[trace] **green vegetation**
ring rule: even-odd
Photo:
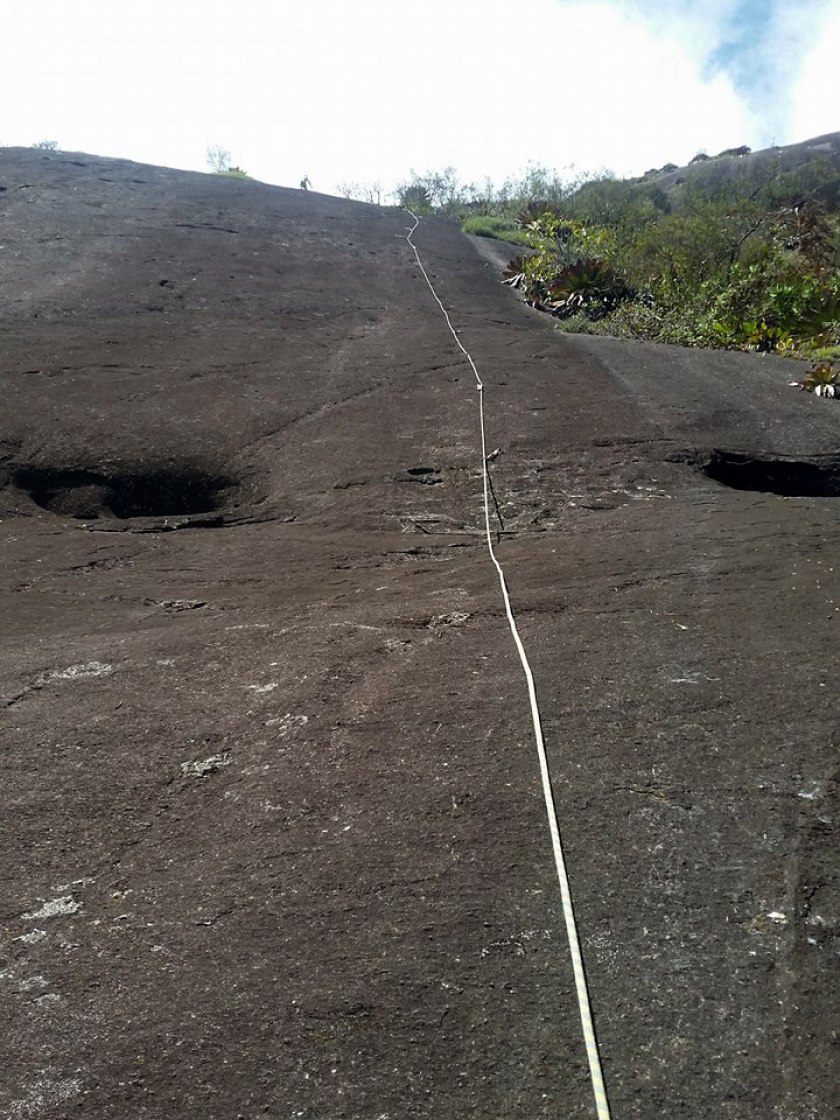
[[[206,156],[208,165],[215,174],[220,176],[237,179],[252,180],[252,176],[239,167],[231,164],[231,152],[219,145],[208,146]]]
[[[840,363],[840,344],[837,345],[824,347],[816,347],[813,352],[813,358],[832,361]]]
[[[475,235],[498,239],[518,244],[525,245],[529,244],[528,236],[515,221],[502,215],[474,215],[466,219],[462,225],[463,232]]]
[[[607,174],[568,182],[543,168],[534,168],[500,188],[458,185],[451,168],[439,174],[415,175],[398,190],[400,201],[420,213],[434,213],[460,221],[465,231],[512,241],[516,229],[529,251],[512,261],[504,282],[522,291],[528,303],[556,317],[562,329],[693,346],[745,349],[832,360],[840,354],[840,169],[815,160],[783,174],[772,161],[748,160],[745,148],[727,152],[738,159],[696,159],[690,173],[661,180],[663,170],[637,180],[620,181]]]
[[[575,185],[582,183],[584,179],[563,180],[557,172],[532,164],[518,179],[509,179],[497,187],[488,179],[482,184],[465,184],[458,181],[454,169],[449,167],[440,172],[412,173],[408,180],[397,185],[395,194],[398,204],[417,213],[428,213],[460,221],[472,216],[505,216],[513,225],[518,211],[529,202],[540,200],[555,203],[566,197]]]
[[[828,213],[813,185],[812,172],[774,178],[757,189],[731,185],[712,194],[698,189],[683,191],[678,204],[632,192],[606,221],[602,205],[598,213],[582,191],[567,208],[578,220],[588,240],[599,241],[598,252],[624,279],[631,293],[598,325],[599,332],[685,345],[737,348],[804,354],[840,343],[840,226],[837,215]],[[528,262],[528,278],[544,279],[553,261],[562,266],[571,246],[568,240],[554,250],[551,219],[542,218],[534,231],[535,259]],[[576,232],[571,242],[582,243]]]
[[[840,394],[840,368],[835,368],[831,362],[822,362],[815,365],[798,384],[802,389],[812,392],[817,396],[836,397]]]

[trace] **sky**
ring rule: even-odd
[[[315,189],[336,194],[342,184],[380,184],[385,191],[411,176],[452,166],[464,183],[506,180],[534,164],[570,174],[609,170],[622,177],[744,143],[756,148],[792,143],[840,129],[840,0],[222,0],[3,0],[3,33],[0,39],[0,146],[56,140],[60,148],[203,171],[208,147],[217,145],[231,152],[232,162],[265,182],[296,186],[306,174]]]

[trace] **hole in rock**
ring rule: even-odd
[[[436,468],[421,466],[420,467],[408,468],[407,473],[413,476],[420,476],[440,473]]]
[[[827,497],[840,496],[840,457],[826,457],[821,460],[808,461],[768,457],[764,458],[738,453],[715,450],[703,466],[703,472],[714,481],[734,489],[769,493],[790,497]]]
[[[109,516],[124,519],[140,517],[186,515],[217,511],[225,505],[228,491],[239,484],[237,479],[197,467],[168,465],[164,467],[128,469],[111,472],[64,469],[36,466],[18,468],[13,477],[14,484],[28,493],[36,505],[59,515],[85,519]]]

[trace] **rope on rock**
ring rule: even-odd
[[[610,1120],[610,1110],[605,1087],[573,904],[565,856],[560,834],[533,674],[517,626],[503,569],[496,555],[490,524],[490,485],[485,428],[485,403],[484,386],[472,357],[459,338],[448,313],[431,282],[412,237],[421,222],[418,216],[408,210],[415,223],[404,237],[412,250],[424,279],[440,309],[456,344],[468,362],[474,374],[479,395],[479,405],[486,541],[491,560],[497,572],[509,626],[526,679],[547,815],[556,869],[560,886],[565,924],[574,974],[580,1016],[596,1107],[598,1120]]]

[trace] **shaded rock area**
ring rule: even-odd
[[[409,1120],[432,1117],[584,1119],[594,1114],[522,676],[484,539],[476,387],[407,248],[405,214],[308,193],[85,156],[0,149],[0,494],[3,790],[0,979],[7,1026],[0,1039],[0,1115],[12,1118]],[[837,651],[840,415],[834,404],[791,389],[788,362],[561,335],[499,283],[499,269],[450,224],[423,221],[414,240],[485,382],[496,536],[537,684],[613,1115],[624,1120],[832,1120],[838,1110],[840,901]]]

